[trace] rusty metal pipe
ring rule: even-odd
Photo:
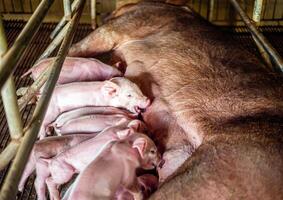
[[[276,65],[277,68],[282,72],[283,72],[283,61],[281,57],[278,53],[272,46],[264,36],[263,34],[259,32],[255,26],[243,10],[237,1],[238,0],[230,0],[231,3],[237,11],[241,17],[253,36],[257,39],[259,43],[264,49],[272,59]]]
[[[64,60],[67,55],[68,48],[70,47],[74,34],[80,18],[85,0],[81,0],[81,8],[72,18],[70,26],[62,43],[56,58],[53,64],[51,73],[49,78],[46,83],[46,86],[39,101],[33,114],[31,126],[27,130],[20,146],[17,154],[8,173],[4,184],[1,189],[0,196],[0,200],[11,200],[16,198],[17,188],[20,178],[25,166],[31,150],[35,141],[43,119],[45,114],[53,91],[61,70]]]
[[[15,68],[17,63],[22,55],[28,44],[31,40],[34,35],[38,30],[41,23],[47,12],[54,0],[43,0],[39,5],[24,28],[16,40],[13,45],[5,54],[0,64],[0,85],[1,89],[2,87],[6,81],[13,72]]]

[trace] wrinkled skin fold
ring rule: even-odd
[[[132,4],[115,11],[108,19],[108,21],[70,49],[69,56],[93,57],[103,53],[112,52],[112,63],[119,61],[127,65],[125,76],[140,86],[143,93],[152,99],[152,104],[142,116],[163,154],[165,164],[159,171],[161,187],[150,199],[283,199],[283,156],[282,152],[283,96],[283,79],[280,74],[272,73],[253,55],[241,47],[229,37],[188,9],[156,2],[143,2],[138,4]]]

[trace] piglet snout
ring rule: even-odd
[[[150,99],[148,98],[147,98],[143,101],[142,101],[140,105],[136,108],[135,108],[137,112],[138,110],[139,114],[141,112],[145,112],[147,107],[149,107],[151,103]]]

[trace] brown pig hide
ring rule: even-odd
[[[253,55],[233,41],[229,37],[188,9],[163,3],[153,2],[142,2],[117,9],[110,17],[108,21],[70,49],[69,56],[91,57],[112,51],[114,63],[118,60],[127,65],[125,76],[138,84],[146,96],[150,97],[153,101],[151,106],[144,112],[143,117],[160,149],[166,164],[159,170],[160,180],[164,184],[153,198],[160,199],[214,199],[221,199],[218,194],[224,194],[223,199],[252,199],[253,195],[261,195],[262,199],[267,199],[272,194],[282,197],[283,191],[282,148],[283,100],[283,80],[282,76],[269,70]],[[251,188],[253,181],[259,184]]]

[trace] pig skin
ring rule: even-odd
[[[92,115],[88,115],[79,117],[75,119],[70,120],[61,126],[56,126],[55,125],[54,130],[57,134],[58,135],[62,135],[71,134],[79,132],[84,133],[92,133],[97,132],[97,133],[102,131],[106,128],[110,126],[114,126],[121,122],[122,121],[130,121],[130,119],[122,115],[108,115],[94,114]]]
[[[37,173],[42,175],[43,179],[45,179],[49,190],[50,196],[55,199],[59,198],[58,186],[69,181],[72,176],[76,173],[80,172],[105,149],[107,149],[112,142],[129,137],[133,138],[136,134],[135,132],[140,130],[139,128],[143,129],[143,126],[136,126],[140,120],[135,120],[130,122],[123,122],[116,126],[110,127],[106,129],[95,137],[86,141],[82,142],[74,147],[67,150],[50,159],[42,159],[42,162],[36,163],[39,165]],[[149,138],[144,135],[143,138]],[[128,128],[124,129],[126,125]],[[48,163],[48,166],[45,164]],[[48,178],[46,177],[51,176]]]
[[[156,2],[143,2],[131,5],[127,8],[116,11],[109,21],[71,48],[69,52],[70,56],[92,57],[102,53],[113,51],[113,57],[120,59],[128,65],[125,75],[138,84],[144,93],[153,100],[152,104],[143,115],[145,122],[153,133],[160,148],[167,152],[177,153],[183,150],[188,151],[174,158],[167,154],[173,164],[174,160],[180,163],[175,167],[168,166],[165,162],[164,168],[160,169],[161,178],[166,185],[158,190],[152,199],[216,199],[221,193],[224,199],[255,199],[261,195],[259,199],[282,199],[283,191],[282,148],[283,100],[283,76],[269,70],[253,55],[233,41],[229,37],[188,9]],[[246,167],[252,175],[258,172],[259,176],[249,176],[247,170],[242,171],[230,170],[234,166],[243,169],[243,163],[249,158],[257,161],[257,165],[247,161]],[[270,177],[275,177],[274,185]],[[179,168],[186,159],[188,161]],[[220,170],[220,176],[215,175]],[[255,145],[254,140],[259,140]],[[230,162],[225,162],[226,157]],[[223,161],[221,155],[225,156]],[[245,148],[244,152],[240,147]]]
[[[46,198],[45,194],[46,188],[46,180],[50,175],[48,167],[48,163],[45,159],[49,160],[59,155],[63,156],[67,153],[71,151],[72,153],[72,148],[76,149],[80,146],[82,142],[88,143],[87,139],[92,141],[99,133],[89,133],[87,134],[72,134],[72,135],[49,137],[39,141],[36,143],[27,166],[21,179],[19,190],[22,189],[27,178],[32,172],[36,167],[36,175],[35,186],[37,194],[37,198],[40,200],[45,200]],[[112,136],[117,132],[114,131],[121,131],[119,137],[125,137],[127,136],[122,134],[127,134],[131,131],[143,131],[145,127],[141,121],[137,120],[130,121],[122,121],[115,126],[108,127],[108,132],[107,130],[103,131],[107,134],[106,136],[104,132],[104,140],[107,141],[107,138],[111,140]],[[62,165],[60,170],[64,170],[63,165]],[[101,139],[101,133],[99,137]]]
[[[112,142],[110,146],[104,149],[102,153],[85,168],[78,176],[70,193],[69,200],[74,200],[79,199],[83,200],[98,199],[113,199],[117,190],[118,190],[119,186],[124,186],[133,195],[135,200],[142,199],[142,192],[139,188],[138,181],[136,175],[136,169],[139,167],[143,167],[148,166],[149,163],[158,163],[159,157],[158,159],[157,149],[151,139],[140,133],[134,133],[124,140]],[[156,152],[153,155],[152,151]]]
[[[76,119],[76,118],[88,115],[97,114],[101,114],[105,115],[116,114],[123,115],[128,118],[132,118],[133,119],[137,117],[137,115],[135,114],[130,113],[129,111],[120,109],[115,107],[107,107],[91,106],[88,106],[80,108],[65,112],[59,115],[56,119],[52,126],[58,126],[58,127],[62,126],[70,120]]]
[[[117,68],[107,65],[96,59],[90,58],[82,58],[66,57],[65,61],[64,61],[62,69],[58,79],[57,84],[64,84],[73,82],[90,81],[103,81],[118,76],[122,76],[122,74]],[[48,58],[43,60],[38,63],[32,68],[25,73],[22,77],[23,77],[31,73],[32,80],[36,80],[54,60],[54,58]]]
[[[39,134],[40,139],[44,138],[49,131],[48,127],[61,113],[78,108],[86,106],[109,106],[120,107],[125,109],[129,109],[132,113],[137,113],[141,112],[141,109],[146,109],[150,105],[150,101],[147,97],[143,95],[140,89],[133,83],[127,79],[122,77],[116,77],[106,81],[82,82],[78,82],[61,85],[56,86],[54,90],[45,116],[40,129]]]

